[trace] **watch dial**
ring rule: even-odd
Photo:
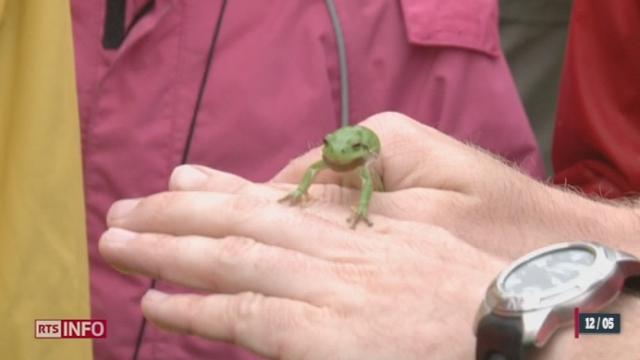
[[[584,269],[588,268],[595,260],[595,255],[591,252],[583,248],[567,248],[540,255],[521,265],[514,269],[506,278],[503,284],[503,288],[506,292],[518,295],[537,294],[566,284],[578,278]]]

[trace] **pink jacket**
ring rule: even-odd
[[[321,143],[323,135],[341,126],[342,96],[348,95],[348,115],[352,124],[380,111],[395,110],[512,160],[535,177],[544,175],[536,144],[500,48],[497,27],[496,0],[336,0],[338,23],[334,23],[325,1],[264,1],[232,0],[223,8],[224,0],[157,0],[146,5],[148,0],[72,0],[87,206],[93,318],[108,319],[108,338],[94,342],[95,359],[132,359],[142,319],[138,302],[151,283],[147,278],[121,275],[105,263],[96,250],[98,238],[105,229],[105,212],[117,198],[138,197],[165,190],[170,172],[186,157],[187,162],[207,165],[258,181],[268,180],[292,158]],[[233,346],[167,333],[147,325],[139,345],[138,359],[250,359],[254,356]],[[340,28],[346,51],[346,69],[340,65],[336,27]],[[157,286],[164,291],[187,291],[161,282]],[[194,113],[196,119],[192,139],[188,140]],[[349,89],[341,81],[341,75],[348,76]],[[202,77],[210,63],[206,84]]]

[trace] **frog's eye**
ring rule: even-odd
[[[363,148],[363,144],[358,142],[359,143],[355,143],[351,145],[352,149],[355,150],[359,150]]]
[[[327,138],[324,138],[323,140],[323,144],[326,145],[328,145],[328,141]]]

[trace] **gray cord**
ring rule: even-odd
[[[333,0],[326,0],[326,4],[330,15],[336,38],[339,60],[341,91],[341,123],[343,127],[350,125],[349,116],[349,84],[347,58],[344,37],[335,5]]]

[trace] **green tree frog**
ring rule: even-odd
[[[290,201],[293,205],[309,198],[307,192],[317,174],[322,170],[328,168],[337,172],[359,171],[361,182],[361,190],[359,203],[353,214],[347,220],[354,229],[361,219],[371,227],[372,223],[368,218],[369,204],[375,184],[381,187],[381,182],[372,168],[372,164],[381,151],[381,146],[378,136],[368,128],[360,126],[345,126],[328,135],[324,139],[324,144],[322,154],[322,159],[312,164],[305,173],[302,180],[296,189],[280,200],[280,202]]]

